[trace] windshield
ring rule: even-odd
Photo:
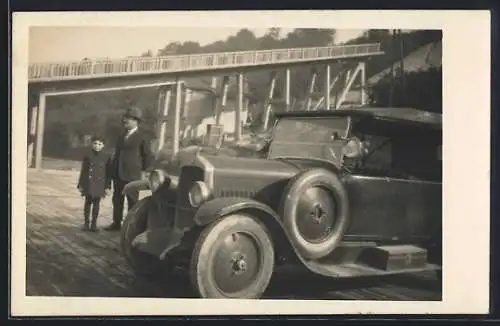
[[[345,136],[348,123],[346,117],[318,117],[302,118],[283,118],[278,121],[275,127],[271,144],[269,150],[269,158],[283,157],[314,158],[326,160],[339,160],[338,142],[333,141],[337,138]]]

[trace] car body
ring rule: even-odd
[[[148,183],[142,182],[143,187],[152,190],[152,194],[139,202],[127,216],[122,235],[122,247],[128,262],[139,272],[147,274],[158,269],[160,262],[171,267],[175,266],[189,271],[193,287],[199,296],[209,298],[259,298],[265,290],[276,265],[288,264],[300,265],[314,273],[335,278],[382,275],[441,269],[442,181],[441,145],[442,141],[442,123],[440,114],[408,108],[371,108],[363,107],[325,111],[303,111],[278,114],[270,139],[257,149],[262,157],[233,157],[203,154],[199,149],[191,148],[180,152],[177,158],[180,168],[177,176],[173,176],[160,166],[150,174]]]

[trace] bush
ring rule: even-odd
[[[393,93],[393,98],[392,105],[390,100],[391,88],[391,76],[386,76],[370,90],[370,94],[372,105],[380,107],[410,107],[428,111],[437,112],[442,113],[442,68],[432,68],[426,71],[422,71],[405,73],[403,79],[399,78],[395,78]],[[402,82],[404,79],[404,86]]]

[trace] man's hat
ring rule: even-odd
[[[124,117],[132,118],[138,120],[138,121],[142,121],[142,112],[139,108],[133,107],[134,108],[130,108],[125,112]]]

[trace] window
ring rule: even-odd
[[[361,164],[364,169],[375,171],[386,172],[390,170],[392,162],[392,138],[376,135],[364,134],[360,139],[368,142],[368,151],[366,155],[361,160]]]
[[[339,148],[340,142],[334,142],[335,135],[344,136],[347,128],[347,118],[339,117],[312,117],[310,118],[283,118],[279,120],[274,130],[273,137],[269,153],[270,158],[277,157],[290,157],[319,159],[338,162],[340,158],[340,153]]]
[[[405,137],[401,137],[394,143],[393,168],[394,172],[399,174],[407,178],[414,178],[429,181],[441,181],[442,175],[441,146],[440,144],[441,140],[436,134],[423,132],[414,134],[412,138],[410,135]]]
[[[352,160],[346,160],[346,164],[354,168],[355,173],[359,173],[364,175],[432,181],[441,181],[441,175],[441,132],[422,126],[371,119],[366,119],[354,125],[352,135],[369,144],[367,153],[363,158]]]

